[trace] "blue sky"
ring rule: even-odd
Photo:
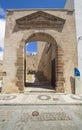
[[[63,8],[66,0],[0,0],[1,7],[5,9],[11,8],[15,9],[13,8]]]
[[[0,60],[2,58],[4,45],[4,39],[5,29],[6,13],[5,14],[6,10],[7,9],[20,9],[21,8],[22,9],[27,8],[25,9],[32,8],[63,8],[65,4],[66,0],[0,0]],[[33,50],[33,46],[34,47],[36,51],[36,46],[34,43],[34,45],[35,46],[31,45]],[[30,48],[29,51],[31,50]]]
[[[34,42],[27,43],[26,46],[26,50],[27,54],[33,54],[31,53],[36,54],[37,50],[37,41],[32,41]]]

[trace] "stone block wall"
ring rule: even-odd
[[[22,91],[24,91],[24,56],[25,58],[24,52],[25,52],[24,48],[26,43],[34,40],[47,42],[55,44],[56,42],[57,46],[57,53],[56,68],[57,72],[56,77],[56,91],[59,92],[72,93],[72,85],[70,79],[71,77],[74,78],[74,67],[77,67],[77,53],[76,38],[75,19],[75,15],[74,11],[71,11],[63,9],[58,9],[49,10],[51,9],[39,10],[36,9],[32,10],[8,10],[7,13],[6,25],[5,42],[4,57],[3,68],[3,72],[7,73],[5,74],[7,75],[3,76],[3,86],[2,93],[18,93]],[[37,24],[34,24],[34,22],[36,18],[36,23],[41,26],[37,26]],[[30,20],[30,26],[28,27],[26,23],[28,22],[28,26]],[[23,19],[24,17],[24,21]],[[32,23],[32,27],[31,25]]]

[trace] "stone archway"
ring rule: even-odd
[[[57,50],[56,51],[56,58],[55,62],[56,66],[56,77],[55,75],[56,82],[55,80],[56,86],[56,92],[59,92],[72,93],[72,83],[70,80],[71,76],[74,80],[74,68],[78,66],[77,63],[77,54],[75,26],[75,15],[74,10],[72,11],[62,9],[38,9],[24,10],[18,9],[20,10],[7,10],[7,18],[6,25],[5,42],[4,52],[3,69],[3,82],[2,93],[18,93],[23,92],[24,88],[24,51],[25,53],[24,47],[26,42],[32,41],[36,37],[37,40],[43,39],[43,41],[46,41],[51,43],[55,45]],[[52,78],[53,77],[54,77],[54,72],[53,74]],[[53,60],[53,65],[54,63],[54,58]],[[54,64],[53,66],[53,71],[54,69]],[[64,90],[65,87],[65,92]],[[40,35],[40,39],[39,38]],[[54,78],[53,79],[54,82]]]
[[[16,84],[21,92],[22,90],[23,92],[25,85],[25,44],[28,42],[35,40],[40,41],[44,41],[50,43],[55,46],[55,54],[56,52],[55,60],[55,64],[54,68],[55,66],[55,70],[54,74],[55,72],[55,77],[53,78],[55,83],[54,84],[55,86],[54,87],[56,90],[56,92],[64,92],[64,80],[63,76],[64,78],[63,67],[63,52],[61,47],[57,44],[55,40],[50,34],[42,32],[36,32],[38,33],[33,33],[28,36],[28,35],[23,38],[21,42],[18,50],[17,51],[17,66],[18,64],[17,69],[17,74],[16,74],[18,81],[17,79]],[[52,63],[53,58],[51,61]]]

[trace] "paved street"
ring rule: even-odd
[[[0,106],[0,130],[82,130],[82,106],[80,105],[27,105],[27,106],[22,105],[20,106]]]
[[[24,93],[19,95],[15,94],[0,94],[0,130],[82,130],[82,95],[64,94],[59,94],[47,92],[46,93],[44,92],[40,93],[40,92],[26,92]]]
[[[11,105],[9,104],[14,105],[12,104],[17,105],[26,105],[24,104],[29,105],[39,105],[37,104],[41,105],[46,104],[51,105],[60,104],[64,105],[65,104],[70,104],[68,105],[73,104],[82,104],[82,95],[66,94],[47,92],[25,92],[21,94],[0,94],[0,105],[8,104]]]

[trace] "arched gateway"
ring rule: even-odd
[[[77,58],[76,56],[76,60],[74,59],[74,55],[77,56],[76,44],[75,24],[74,21],[74,11],[70,11],[66,10],[62,9],[64,10],[9,10],[8,9],[7,14],[6,33],[5,38],[4,61],[3,70],[4,77],[3,75],[3,85],[2,92],[5,93],[16,93],[23,92],[26,84],[26,61],[25,47],[26,43],[28,43],[32,41],[37,41],[41,44],[38,47],[39,51],[38,55],[39,59],[36,65],[37,70],[31,70],[31,73],[35,74],[39,73],[44,75],[48,81],[50,81],[51,84],[56,92],[65,92],[72,93],[73,87],[74,87],[73,83],[74,81],[70,79],[74,79],[73,73],[73,69],[77,66]],[[42,45],[41,46],[42,42],[46,43]],[[31,66],[30,62],[28,66]],[[30,61],[28,60],[27,60],[28,63]],[[42,50],[43,47],[43,52]]]

